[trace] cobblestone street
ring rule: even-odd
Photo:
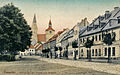
[[[115,74],[111,74],[103,72],[99,72],[91,69],[79,68],[80,67],[67,66],[55,63],[49,63],[45,61],[40,60],[36,60],[39,58],[37,57],[23,57],[21,61],[9,62],[0,62],[0,75],[113,75]]]

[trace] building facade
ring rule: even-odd
[[[79,59],[80,51],[80,47],[78,45],[78,48],[74,48],[76,49],[72,48],[72,42],[77,41],[77,44],[80,45],[79,39],[80,41],[79,36],[80,34],[78,33],[80,33],[82,28],[84,28],[84,27],[89,25],[89,21],[88,23],[87,18],[85,18],[80,21],[82,22],[78,22],[71,30],[71,31],[68,36],[72,35],[71,36],[73,37],[68,38],[69,46],[68,48],[69,52],[69,57],[73,58],[76,54],[77,59],[78,57]]]
[[[80,36],[80,57],[83,58],[88,58],[88,50],[90,49],[88,49],[84,47],[84,43],[85,43],[87,39],[93,39],[94,43],[90,50],[92,50],[90,51],[91,53],[91,57],[94,58],[108,58],[108,49],[110,52],[111,58],[120,58],[120,42],[119,44],[120,40],[120,17],[119,19],[120,15],[120,9],[119,7],[115,7],[113,11],[109,12],[111,11],[105,11],[105,14],[101,16],[99,16],[94,20],[93,21],[89,26],[85,27],[83,33],[82,33],[78,36]],[[114,32],[116,34],[115,39],[115,40],[112,45],[109,46],[104,43],[103,40],[104,35],[102,34],[110,33],[112,36],[112,32]]]
[[[105,11],[105,14],[101,16],[99,16],[93,20],[93,22],[89,24],[87,20],[87,18],[86,18],[76,25],[70,30],[69,29],[64,31],[64,32],[57,37],[55,41],[56,41],[56,47],[62,47],[62,53],[67,50],[67,45],[69,45],[68,48],[68,55],[72,57],[73,56],[74,58],[74,50],[76,49],[72,48],[72,43],[73,41],[77,41],[78,43],[78,48],[76,48],[77,52],[78,52],[77,55],[78,58],[88,58],[89,50],[90,50],[91,57],[94,58],[108,58],[108,55],[111,55],[111,58],[120,58],[120,9],[119,7],[115,7],[113,11],[109,12],[111,11]],[[115,41],[113,41],[112,45],[107,45],[103,42],[104,36],[104,34],[108,34],[106,33],[110,33],[112,37],[112,33],[115,33]],[[93,46],[90,48],[89,49],[85,47],[85,42],[86,44],[87,39],[93,40]],[[50,31],[47,32],[50,33]],[[52,42],[51,44],[53,44]],[[109,53],[111,54],[108,54]]]

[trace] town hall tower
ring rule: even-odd
[[[55,31],[52,27],[52,23],[50,18],[48,27],[45,31],[46,36],[44,37],[46,37],[46,41],[48,41],[55,33]]]

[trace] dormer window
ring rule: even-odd
[[[101,21],[105,18],[103,16],[100,16],[100,21]]]
[[[94,30],[98,28],[100,26],[98,25],[94,25],[93,28]]]
[[[94,27],[87,26],[87,31],[89,31]]]
[[[102,27],[107,23],[103,22],[101,24],[100,22],[100,27]]]

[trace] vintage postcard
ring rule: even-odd
[[[120,0],[0,0],[0,75],[120,75]]]

